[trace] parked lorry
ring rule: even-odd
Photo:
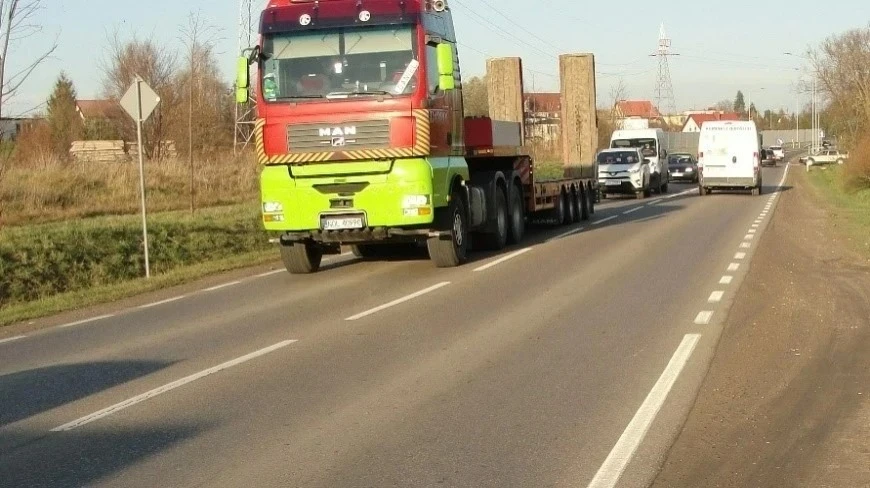
[[[543,217],[562,225],[589,218],[594,209],[593,183],[596,173],[593,155],[588,165],[565,173],[571,177],[543,181],[536,176],[535,164],[523,145],[522,125],[483,117],[464,117],[457,40],[451,11],[443,0],[272,0],[262,12],[258,45],[244,51],[238,65],[237,102],[247,103],[249,87],[254,89],[257,118],[254,134],[258,159],[262,166],[260,176],[262,219],[266,230],[278,233],[282,259],[290,274],[317,272],[324,254],[339,254],[341,245],[350,245],[358,257],[374,257],[397,245],[425,245],[436,267],[455,267],[467,261],[470,248],[499,249],[522,240],[531,218]],[[257,66],[255,81],[249,76],[251,64]]]

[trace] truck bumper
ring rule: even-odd
[[[293,166],[267,166],[262,169],[260,177],[261,191],[261,211],[265,230],[283,233],[285,240],[314,240],[324,242],[361,242],[379,240],[406,235],[410,238],[428,233],[434,219],[433,192],[433,169],[425,159],[412,158],[395,160],[387,171],[373,174],[369,173],[338,175],[332,170],[330,175],[294,177]],[[350,228],[326,228],[326,220],[346,217],[361,220],[361,225]]]

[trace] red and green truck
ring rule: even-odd
[[[523,146],[522,123],[496,121],[486,117],[464,117],[457,41],[451,11],[443,0],[271,0],[260,16],[258,45],[244,51],[238,65],[237,102],[248,103],[249,91],[255,93],[256,117],[254,140],[261,169],[260,178],[262,219],[266,230],[277,234],[282,259],[290,274],[317,272],[324,254],[337,254],[348,245],[358,257],[375,257],[396,246],[425,244],[436,267],[454,267],[466,262],[471,248],[499,249],[522,240],[529,220],[541,216],[564,225],[588,218],[594,210],[594,176],[543,181],[535,177],[535,164]],[[250,74],[249,66],[256,65],[256,80]]]

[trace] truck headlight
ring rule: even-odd
[[[402,208],[413,208],[424,207],[429,205],[429,195],[405,195],[402,200]]]
[[[689,167],[685,169],[685,172],[688,173],[692,173],[694,171],[692,167]]]
[[[283,205],[279,202],[263,202],[263,213],[279,213],[283,212]]]
[[[642,170],[639,168],[634,168],[629,170],[629,173],[633,175],[638,173]]]

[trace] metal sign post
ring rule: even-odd
[[[137,132],[140,185],[141,209],[145,270],[146,278],[150,278],[150,266],[147,224],[144,167],[144,156],[142,130],[142,126],[160,103],[160,98],[142,78],[138,76],[120,101],[120,105],[136,122]]]

